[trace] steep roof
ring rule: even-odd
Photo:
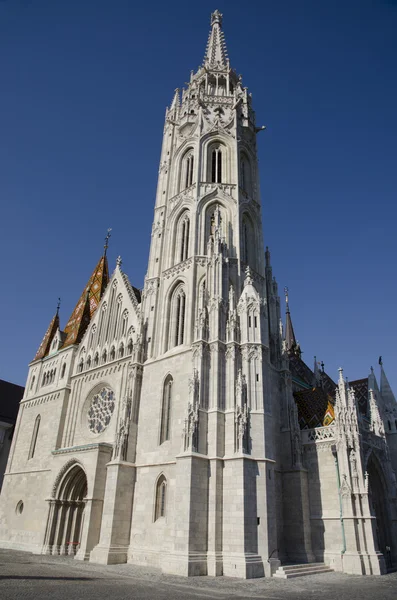
[[[15,423],[19,408],[19,404],[23,396],[25,387],[20,386],[0,379],[0,420],[10,423]]]
[[[35,356],[34,360],[42,359],[48,354],[51,346],[52,341],[59,326],[59,315],[57,310],[48,327],[43,339]]]
[[[64,331],[66,335],[65,341],[63,347],[79,343],[92,317],[98,306],[105,289],[109,281],[108,265],[105,253],[100,259],[96,266],[75,307],[69,319]]]
[[[317,427],[327,426],[333,423],[335,417],[334,413],[333,398],[322,388],[313,388],[305,390],[299,391],[293,393],[298,409],[298,416],[301,429],[309,429]]]

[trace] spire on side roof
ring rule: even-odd
[[[380,357],[379,362],[381,370],[380,381],[380,393],[384,401],[385,405],[391,408],[396,405],[396,399],[387,378],[384,370],[383,365],[382,357]]]
[[[208,68],[218,67],[229,68],[229,60],[227,52],[224,34],[222,30],[222,15],[218,9],[215,12],[211,14],[211,29],[208,40],[204,60],[204,66]]]
[[[59,326],[59,315],[60,299],[59,299],[56,312],[51,321],[42,341],[36,354],[34,360],[42,359],[48,354],[51,346],[52,341]]]
[[[98,306],[109,280],[108,264],[106,255],[107,247],[107,243],[110,236],[109,230],[105,240],[104,253],[97,264],[74,309],[65,328],[66,338],[63,347],[79,343],[92,317]]]
[[[286,315],[285,338],[285,345],[288,352],[296,350],[299,347],[296,340],[291,318],[289,306],[289,291],[287,287],[284,288],[286,303]]]

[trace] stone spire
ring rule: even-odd
[[[391,409],[397,407],[396,399],[387,378],[383,366],[383,362],[380,356],[379,362],[381,370],[380,381],[380,393],[384,402],[385,406]]]
[[[91,319],[98,306],[109,280],[108,264],[106,254],[108,236],[105,242],[104,253],[97,264],[74,309],[72,314],[69,319],[64,331],[66,335],[65,341],[63,345],[65,347],[80,342]]]
[[[211,14],[211,29],[204,58],[204,66],[208,68],[220,67],[227,68],[229,67],[229,62],[224,35],[222,28],[222,19],[223,15],[217,10]]]
[[[288,287],[284,288],[286,303],[286,316],[285,339],[285,347],[288,352],[297,348],[297,344],[291,318],[289,306],[289,300]]]

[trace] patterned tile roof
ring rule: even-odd
[[[42,341],[36,354],[33,360],[43,359],[49,352],[52,341],[59,326],[59,317],[58,310],[52,319]]]
[[[65,341],[63,347],[78,343],[80,342],[91,319],[98,306],[109,280],[108,265],[106,256],[102,256],[95,268],[86,286],[83,291],[77,304],[64,330],[66,335]]]
[[[333,422],[335,417],[334,412],[333,398],[322,388],[313,388],[299,391],[293,393],[297,405],[299,422],[301,429],[311,429],[311,428],[327,426]]]
[[[363,379],[357,380],[349,382],[349,386],[354,390],[356,400],[361,414],[368,417],[368,377]]]

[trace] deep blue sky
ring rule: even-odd
[[[315,353],[334,379],[341,364],[350,380],[366,376],[381,354],[391,383],[397,389],[396,304],[397,76],[397,2],[389,0],[258,0],[250,3],[202,1],[198,3],[119,0],[1,0],[0,5],[0,187],[1,211],[0,378],[23,384],[31,361],[55,310],[58,296],[62,298],[61,319],[64,326],[101,252],[107,227],[113,227],[109,253],[111,271],[119,253],[132,283],[141,288],[146,270],[165,107],[170,103],[175,88],[183,85],[202,60],[209,30],[209,15],[217,7],[223,12],[226,40],[231,61],[252,93],[258,123],[268,126],[258,139],[265,243],[269,245],[280,292],[288,284],[294,327],[309,366]]]

